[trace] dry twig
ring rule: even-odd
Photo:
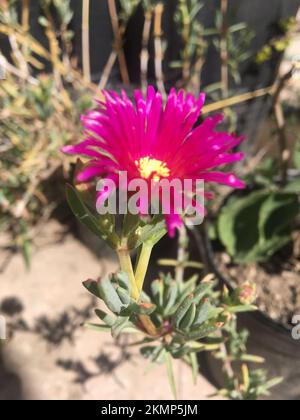
[[[119,26],[119,20],[115,0],[108,0],[108,5],[114,36],[114,50],[116,51],[118,58],[120,69],[121,77],[124,84],[129,84],[130,80],[125,56],[123,48],[123,43],[121,30]]]
[[[162,17],[164,10],[164,6],[162,3],[158,3],[155,7],[154,12],[154,32],[155,54],[155,71],[157,86],[161,93],[164,100],[165,100],[167,95],[164,84],[163,68],[163,58],[162,35]]]

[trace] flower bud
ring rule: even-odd
[[[240,304],[245,305],[250,305],[254,303],[254,302],[257,298],[257,287],[255,283],[251,282],[246,282],[237,288],[235,292],[237,300],[238,300]]]

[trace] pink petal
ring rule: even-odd
[[[209,172],[207,173],[203,173],[199,175],[200,178],[204,180],[209,182],[213,182],[223,184],[238,189],[244,189],[246,186],[246,184],[238,178],[232,173],[213,172]]]
[[[171,214],[169,215],[165,215],[165,218],[169,235],[172,238],[174,238],[176,233],[176,230],[178,230],[183,226],[183,222],[179,214]]]

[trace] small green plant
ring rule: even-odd
[[[282,382],[282,378],[275,378],[268,381],[266,371],[262,369],[257,369],[249,371],[247,364],[243,364],[240,372],[239,377],[227,377],[227,387],[219,391],[219,395],[221,395],[232,400],[238,400],[236,401],[247,400],[257,400],[258,398],[263,396],[266,397],[271,395],[270,393],[271,389],[277,386]]]
[[[252,54],[251,47],[251,43],[254,37],[253,31],[249,28],[247,24],[243,22],[236,24],[226,26],[224,23],[224,18],[219,10],[216,14],[216,23],[215,23],[219,37],[214,37],[214,44],[217,50],[222,54],[222,38],[225,38],[226,42],[226,61],[229,71],[229,73],[237,85],[241,84],[240,65],[250,58]]]
[[[185,87],[195,90],[195,92],[199,91],[201,76],[201,72],[204,64],[207,47],[207,42],[205,38],[207,34],[207,32],[199,20],[199,15],[204,6],[202,3],[197,0],[180,0],[177,5],[177,9],[174,17],[182,42],[181,56],[179,61],[172,63],[172,68],[178,68],[182,69],[182,82]]]
[[[228,253],[238,262],[262,262],[267,260],[291,241],[291,234],[294,221],[299,212],[298,195],[287,192],[271,192],[267,189],[263,189],[252,193],[243,198],[233,197],[223,208],[219,217],[218,224],[218,229],[221,241],[225,246]]]
[[[293,157],[294,166],[296,175],[292,177],[283,185],[276,181],[279,170],[279,162],[272,158],[266,159],[257,169],[254,173],[248,176],[248,185],[253,186],[253,191],[241,196],[235,195],[231,196],[221,210],[218,220],[218,236],[228,252],[236,262],[265,262],[277,252],[292,241],[292,231],[297,225],[296,221],[299,214],[300,172],[300,140],[295,145]]]
[[[189,239],[186,230],[182,230],[179,242],[178,260],[159,260],[162,266],[171,266],[175,271],[175,277],[170,273],[161,273],[158,279],[153,280],[150,285],[150,293],[145,293],[143,282],[152,249],[166,233],[165,223],[162,216],[155,216],[150,220],[144,221],[138,216],[129,215],[124,216],[121,230],[117,227],[113,216],[107,215],[100,216],[85,202],[86,192],[67,185],[67,196],[69,204],[76,217],[92,232],[107,243],[113,249],[117,251],[120,260],[121,270],[107,277],[94,280],[88,280],[83,283],[84,287],[102,302],[101,309],[96,309],[95,313],[100,322],[86,324],[89,329],[101,332],[109,332],[116,338],[125,334],[136,338],[132,345],[138,346],[143,357],[151,364],[156,363],[165,364],[172,391],[175,397],[178,396],[173,369],[173,359],[181,359],[190,366],[195,383],[199,372],[198,353],[209,352],[224,365],[224,379],[227,387],[220,390],[220,395],[235,399],[256,399],[266,394],[267,390],[282,381],[278,379],[268,382],[265,374],[259,374],[260,371],[251,371],[248,363],[263,363],[264,359],[247,353],[247,343],[248,333],[237,329],[237,315],[243,312],[255,311],[256,287],[251,282],[247,282],[230,292],[225,288],[221,292],[213,275],[209,275],[200,281],[197,274],[189,278],[185,277],[185,269],[199,269],[202,265],[193,261],[189,261],[188,248]],[[240,384],[239,374],[234,367],[227,368],[236,362],[243,363],[243,368],[250,372],[249,387],[243,389]],[[133,271],[129,254],[136,249],[140,249],[135,272]]]

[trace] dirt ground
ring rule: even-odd
[[[92,331],[82,327],[82,323],[88,321],[96,321],[93,311],[96,304],[80,283],[89,277],[93,277],[113,271],[118,266],[115,260],[106,250],[102,249],[102,257],[98,258],[81,243],[70,234],[64,234],[62,227],[55,222],[49,222],[41,233],[39,239],[40,244],[33,257],[31,271],[26,271],[21,255],[14,255],[0,275],[0,309],[7,319],[10,338],[2,342],[2,360],[0,360],[0,400],[9,399],[108,399],[172,399],[164,366],[149,367],[139,354],[138,350],[128,349],[124,343],[117,343],[108,335]],[[179,399],[206,400],[215,390],[203,377],[199,376],[198,384],[194,387],[189,368],[181,363],[175,363],[175,370],[179,386]],[[0,257],[0,267],[8,256],[2,253]]]

